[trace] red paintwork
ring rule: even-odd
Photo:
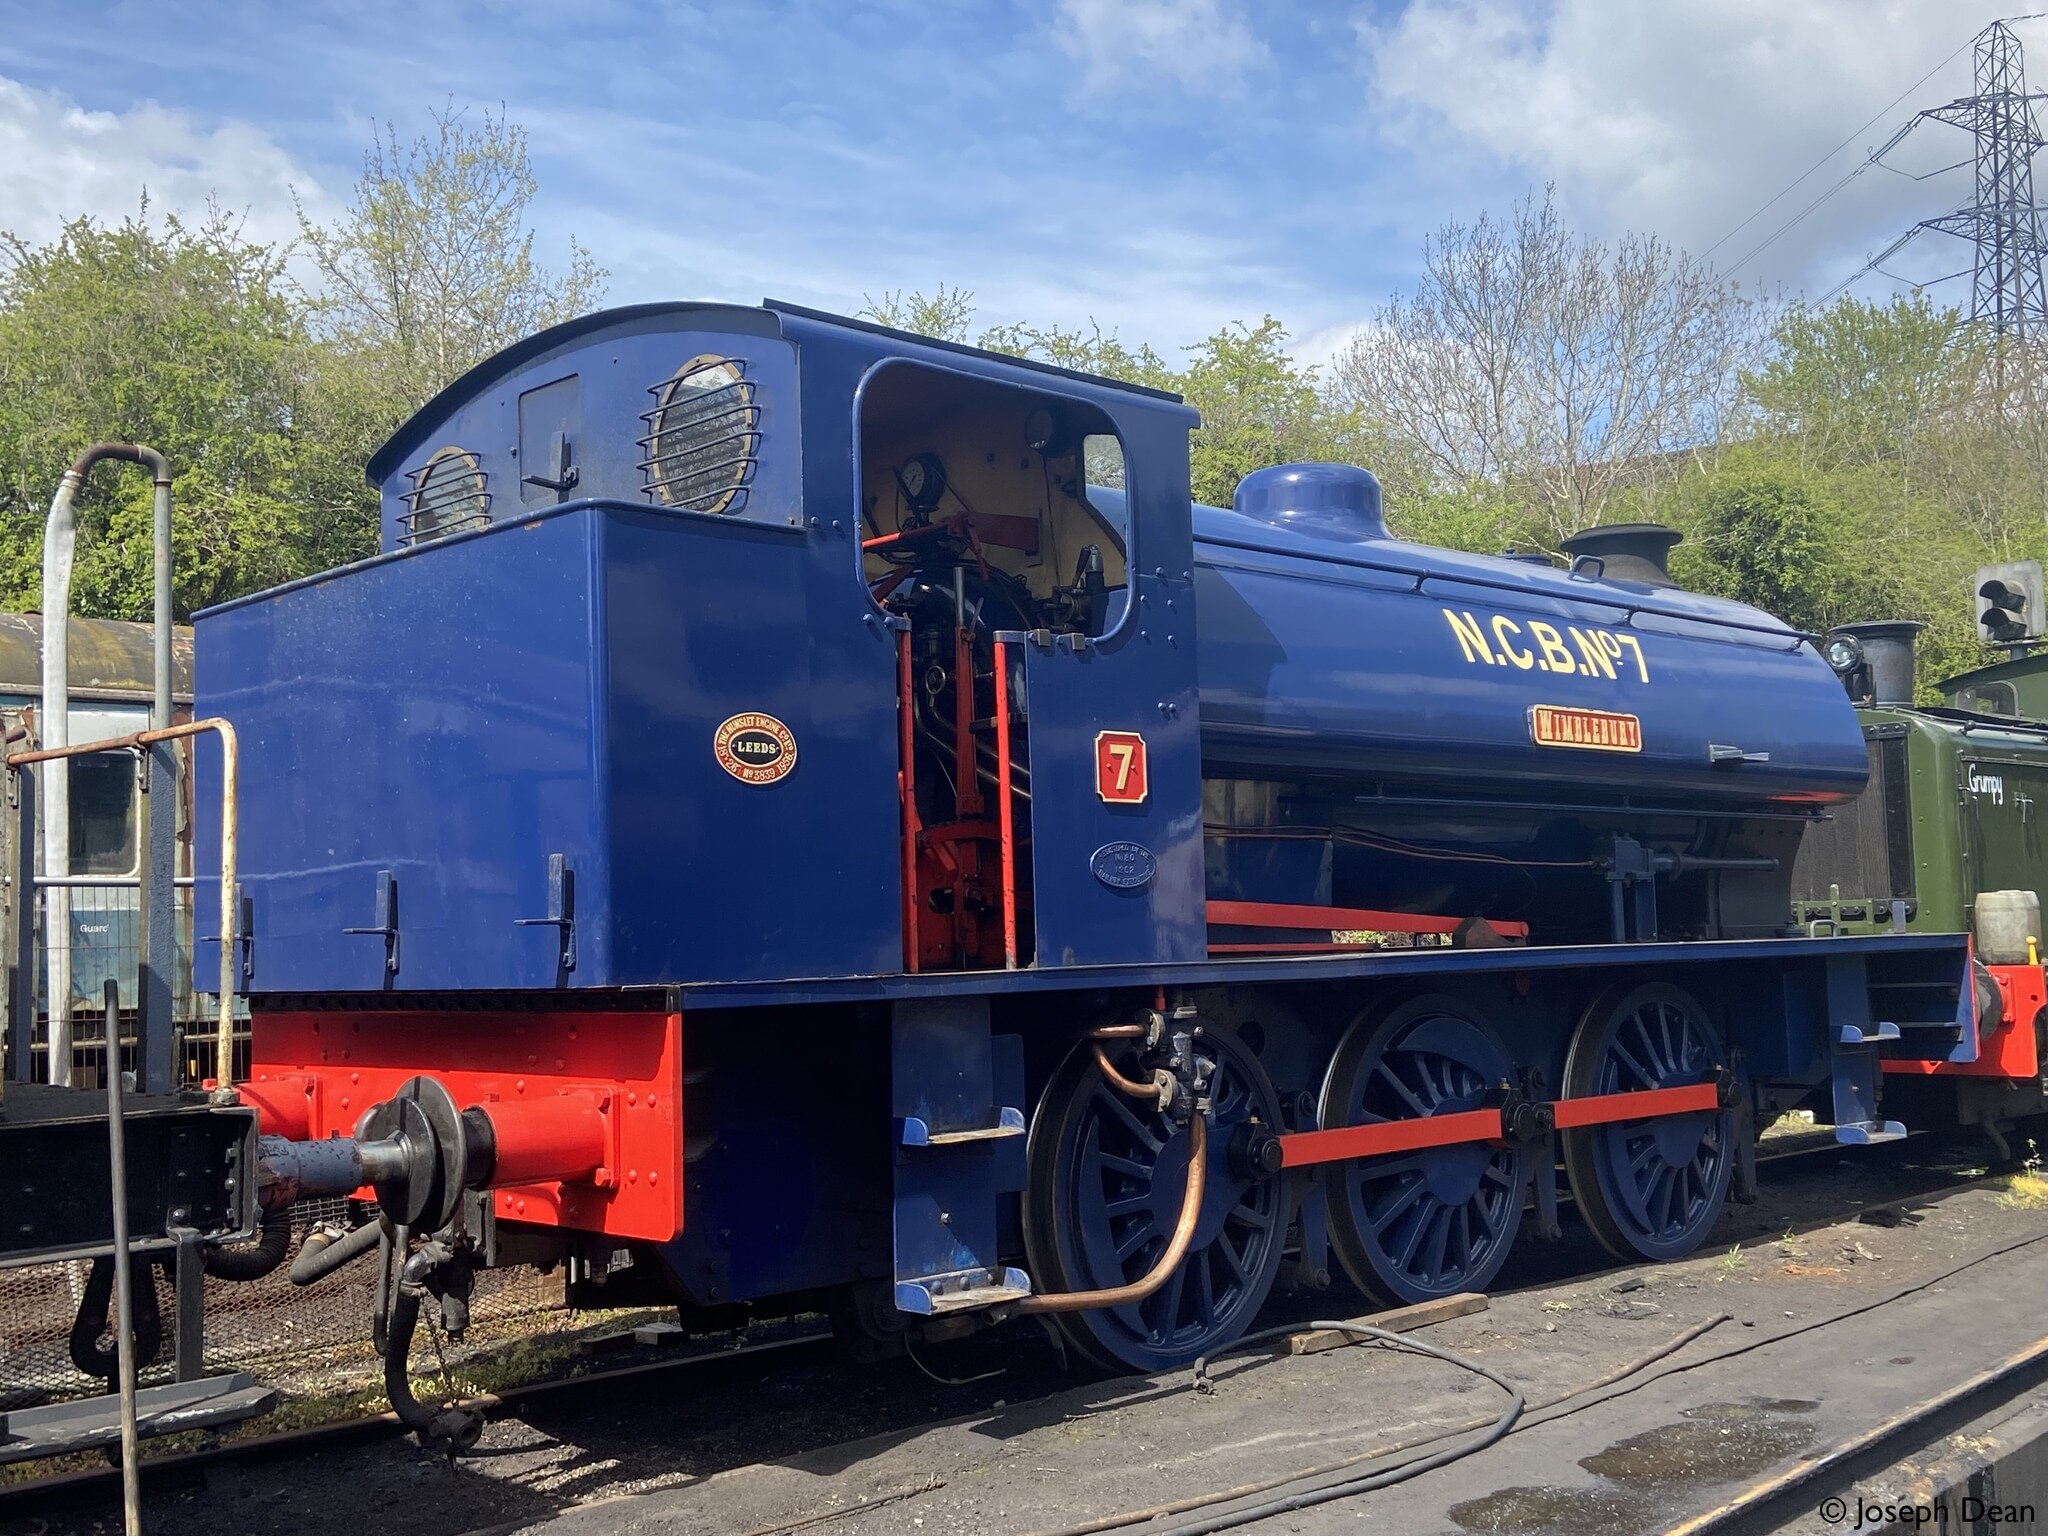
[[[1999,988],[2003,1005],[2000,1022],[1980,1037],[1978,1057],[1970,1062],[1884,1060],[1883,1071],[1894,1075],[1963,1076],[2027,1079],[2039,1077],[2041,1070],[2035,1021],[2048,1005],[2048,971],[2039,965],[1986,966]]]
[[[1492,1108],[1434,1116],[1281,1135],[1282,1167],[1293,1167],[1479,1141],[1499,1141],[1503,1135],[1500,1113]]]
[[[906,966],[911,971],[1000,967],[1009,962],[1005,923],[1016,888],[1004,874],[1001,817],[991,814],[978,772],[955,773],[952,818],[924,825],[917,806],[913,730],[915,695],[908,632],[899,637],[899,713],[902,723],[899,750],[902,757]],[[977,764],[977,677],[970,631],[955,627],[952,648],[953,677],[956,682],[952,731],[955,763]],[[946,897],[935,905],[931,897],[941,893]]]
[[[240,1100],[257,1110],[260,1133],[297,1141],[313,1139],[311,1107],[320,1090],[320,1078],[302,1074],[280,1074],[265,1080],[236,1084]]]
[[[1719,1091],[1715,1083],[1702,1084],[1592,1096],[1556,1101],[1553,1106],[1556,1128],[1566,1129],[1719,1109]]]
[[[905,969],[914,974],[920,969],[920,902],[918,882],[918,847],[920,826],[915,797],[914,708],[910,630],[906,627],[897,633],[899,737],[899,794],[902,810],[902,920]]]
[[[1149,768],[1146,743],[1138,731],[1099,731],[1095,741],[1095,751],[1099,799],[1114,804],[1143,804],[1149,796]]]
[[[418,1074],[439,1078],[462,1108],[484,1107],[496,1132],[499,1177],[528,1180],[493,1190],[499,1218],[661,1243],[682,1231],[682,1015],[652,1011],[391,1011],[257,1012],[252,1022],[254,1066],[243,1097],[259,1105],[266,1133],[274,1129],[269,1110],[291,1101],[303,1106],[304,1139],[351,1134],[362,1113]],[[279,1109],[278,1127],[298,1128],[298,1120]]]
[[[1504,1134],[1499,1110],[1487,1108],[1427,1117],[1280,1135],[1283,1168],[1483,1141],[1500,1141]],[[1553,1101],[1551,1107],[1558,1130],[1719,1109],[1718,1087],[1710,1083]]]
[[[1335,907],[1211,899],[1207,904],[1207,919],[1211,925],[1255,927],[1441,934],[1454,933],[1465,919],[1458,918]],[[1526,922],[1487,920],[1490,927],[1505,938],[1526,938],[1529,930]]]
[[[1002,921],[1005,965],[1013,969],[1018,963],[1017,869],[1012,787],[1012,748],[1006,642],[993,641],[994,707],[996,738]]]

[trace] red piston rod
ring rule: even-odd
[[[1297,1167],[1477,1142],[1499,1142],[1507,1138],[1501,1109],[1484,1108],[1422,1118],[1389,1121],[1280,1135],[1281,1167]],[[1719,1083],[1706,1083],[1560,1100],[1528,1107],[1547,1111],[1547,1123],[1563,1129],[1718,1110],[1723,1107]]]

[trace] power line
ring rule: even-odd
[[[2048,328],[2048,286],[2042,271],[2048,260],[2048,235],[2033,194],[2032,159],[2047,143],[2034,119],[2032,103],[2043,95],[2026,90],[2022,44],[2008,24],[2044,14],[2032,13],[1994,22],[1974,36],[1973,93],[1918,113],[1860,166],[1816,200],[1816,205],[1898,145],[1920,122],[1933,121],[1961,129],[1972,136],[1973,193],[1946,213],[1918,222],[1818,300],[1824,306],[1871,271],[1884,271],[1883,264],[1921,233],[1934,232],[1970,240],[1974,255],[1969,323],[1991,330],[2003,356],[2004,344]],[[1914,285],[1924,287],[1963,275],[1959,272]]]
[[[1861,125],[1737,225],[1700,253],[1699,260],[1703,261],[1780,201],[1869,129],[1903,103],[1950,63],[1974,42],[1973,38],[1965,41]],[[2048,12],[2039,12],[2008,19],[2015,21],[2033,19]]]

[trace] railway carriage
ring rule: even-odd
[[[374,1189],[396,1285],[387,1375],[402,1413],[425,1434],[459,1438],[474,1425],[413,1397],[402,1362],[422,1305],[458,1329],[477,1265],[560,1263],[582,1303],[669,1301],[706,1328],[777,1309],[825,1308],[872,1348],[1044,1313],[1082,1356],[1120,1370],[1182,1363],[1243,1331],[1284,1266],[1402,1301],[1485,1287],[1519,1237],[1553,1233],[1562,1183],[1606,1246],[1630,1260],[1685,1254],[1751,1179],[1755,1126],[1816,1095],[1845,1142],[1902,1135],[1878,1104],[1887,1065],[1972,1061],[1979,1037],[1965,938],[1949,932],[1811,932],[1791,919],[1800,839],[1865,786],[1859,719],[1809,635],[1670,582],[1662,529],[1595,530],[1563,566],[1431,549],[1391,536],[1367,471],[1299,464],[1248,476],[1228,509],[1190,504],[1186,405],[1161,393],[774,303],[614,309],[535,336],[456,381],[376,455],[384,547],[375,558],[210,610],[197,618],[197,708],[239,732],[239,909],[200,912],[202,974],[228,936],[252,1015],[254,1105],[277,1189]],[[200,745],[201,867],[222,835]]]

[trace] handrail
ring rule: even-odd
[[[0,762],[11,772],[32,764],[116,750],[138,751],[154,744],[211,733],[220,736],[223,753],[223,809],[220,873],[221,932],[217,1035],[217,1080],[223,1087],[233,1083],[232,1063],[237,864],[238,860],[238,740],[232,722],[222,717],[210,717],[156,729],[150,729],[89,743],[7,754]]]

